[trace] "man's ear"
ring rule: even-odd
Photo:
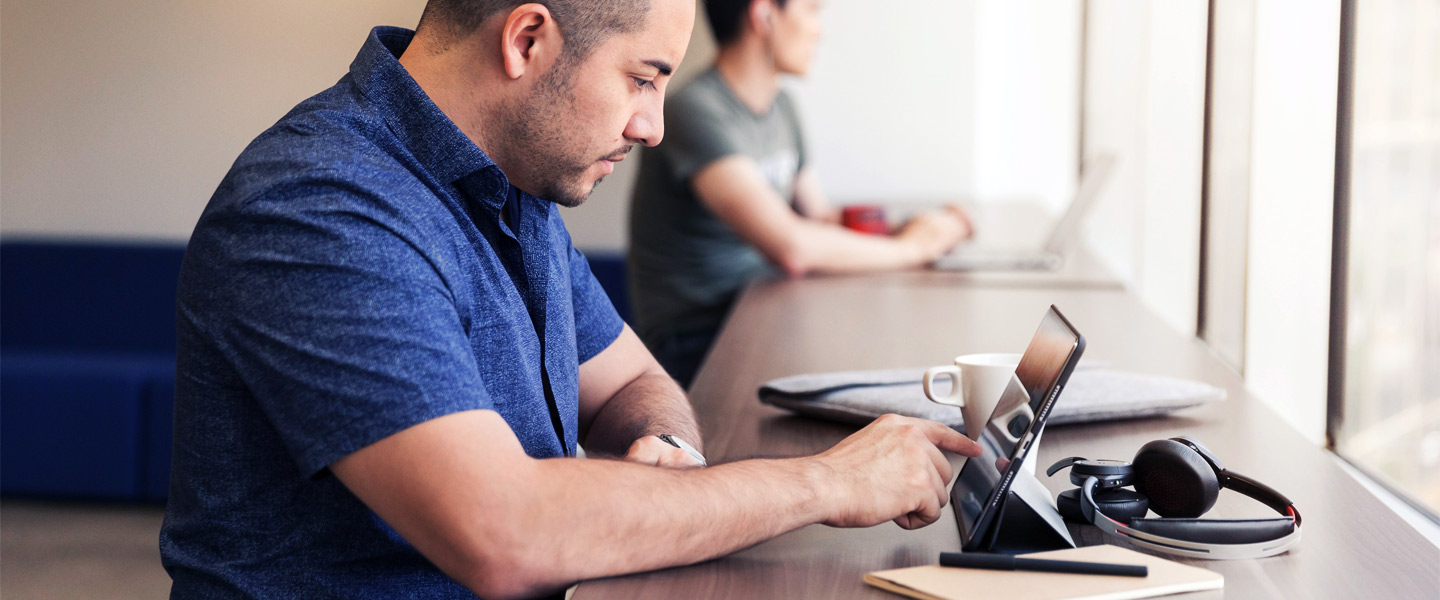
[[[509,13],[501,32],[501,48],[504,71],[508,78],[517,79],[536,69],[543,71],[549,67],[560,54],[564,41],[558,26],[547,7],[532,3],[517,7]]]
[[[763,35],[770,33],[774,17],[774,13],[777,7],[772,0],[752,0],[748,10],[748,15],[752,28],[758,33]]]

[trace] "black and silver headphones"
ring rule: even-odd
[[[1187,436],[1149,442],[1140,449],[1133,461],[1095,460],[1073,457],[1060,460],[1045,471],[1050,476],[1070,466],[1070,481],[1081,488],[1061,492],[1056,505],[1067,520],[1093,523],[1105,532],[1123,538],[1140,547],[1174,555],[1212,559],[1240,559],[1266,557],[1286,552],[1300,540],[1301,516],[1291,501],[1275,490],[1251,478],[1225,469],[1218,459],[1203,445]],[[1278,518],[1231,520],[1203,519],[1198,518],[1214,506],[1222,487],[1231,489],[1264,503],[1284,516]],[[1162,518],[1143,518],[1151,509]],[[1133,485],[1134,491],[1122,488]]]

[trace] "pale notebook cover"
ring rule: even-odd
[[[1148,566],[1149,574],[1146,578],[1052,573],[1025,571],[1008,571],[924,566],[873,572],[864,576],[865,583],[895,593],[923,600],[958,600],[964,598],[1004,598],[1008,600],[1124,600],[1223,588],[1223,576],[1217,573],[1112,545],[1101,545],[1022,555],[1027,557],[1123,564],[1142,564]]]

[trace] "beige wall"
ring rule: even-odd
[[[271,0],[237,3],[192,3],[146,0],[118,3],[89,0],[6,0],[0,12],[0,235],[185,241],[211,193],[245,145],[297,103],[341,78],[372,25],[415,26],[425,0],[307,0],[302,2]],[[585,207],[564,211],[578,246],[616,251],[624,246],[626,208],[637,161],[622,162]],[[702,19],[677,83],[685,81],[713,58],[714,48]]]
[[[424,0],[261,0],[232,3],[137,0],[121,3],[92,0],[6,0],[0,13],[0,234],[184,241],[213,190],[243,146],[297,103],[341,78],[372,24],[415,25]],[[1073,185],[1077,122],[1074,109],[1076,13],[1066,0],[1015,5],[1003,0],[898,0],[883,8],[861,0],[831,0],[824,14],[827,31],[812,78],[793,84],[806,116],[814,159],[827,191],[838,201],[903,201],[947,197],[1029,197],[1055,207],[1064,201]],[[624,247],[628,198],[638,161],[623,161],[584,207],[563,211],[578,246],[616,252]],[[709,63],[715,51],[702,16],[677,84]]]
[[[330,85],[344,74],[372,24],[415,26],[424,0],[185,2],[153,0],[7,0],[0,8],[0,162],[0,233],[140,239],[185,240],[214,188],[243,147],[296,103]]]

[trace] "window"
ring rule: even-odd
[[[1348,0],[1342,12],[1340,127],[1337,146],[1335,288],[1332,306],[1331,383],[1328,434],[1334,450],[1432,515],[1440,514],[1440,3],[1435,0]]]

